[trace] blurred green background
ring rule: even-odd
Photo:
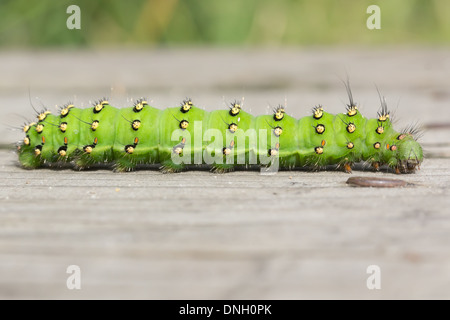
[[[448,44],[450,39],[450,0],[380,0],[376,1],[336,0],[226,0],[219,1],[203,0],[138,0],[134,1],[114,0],[87,1],[43,0],[38,1],[22,0],[0,0],[0,47],[5,48],[60,46],[73,47],[120,46],[242,46],[325,45],[329,44],[348,45],[411,44]],[[370,30],[366,29],[367,7],[372,4],[380,5],[381,11],[381,30]],[[81,30],[70,30],[66,28],[66,21],[69,16],[66,12],[67,7],[72,4],[78,5],[81,9]]]

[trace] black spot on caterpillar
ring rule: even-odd
[[[346,113],[334,115],[326,112],[321,105],[314,107],[311,115],[296,119],[288,115],[283,105],[275,108],[272,115],[253,116],[243,110],[240,102],[234,101],[228,110],[219,110],[208,112],[195,106],[190,99],[184,100],[180,106],[162,110],[152,107],[142,98],[129,108],[116,109],[105,99],[98,100],[92,108],[80,109],[71,104],[62,107],[59,115],[53,115],[48,110],[37,113],[37,121],[24,126],[25,139],[17,145],[20,164],[25,168],[30,169],[46,166],[71,166],[80,170],[99,164],[109,164],[117,171],[130,171],[140,164],[162,164],[162,172],[177,172],[185,169],[187,165],[208,165],[217,172],[230,171],[237,167],[246,168],[251,165],[275,168],[304,168],[319,169],[333,164],[351,173],[353,164],[364,161],[377,170],[383,165],[389,166],[397,173],[412,173],[418,168],[423,160],[422,148],[417,141],[416,129],[412,127],[400,132],[394,130],[385,99],[380,96],[381,107],[376,118],[370,119],[363,117],[354,101],[347,81],[346,86],[349,97]]]

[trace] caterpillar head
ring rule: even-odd
[[[415,171],[420,165],[423,160],[423,152],[422,148],[418,142],[410,135],[401,134],[398,138],[397,151],[398,166],[401,172],[406,173],[414,173]]]

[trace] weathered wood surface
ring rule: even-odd
[[[182,298],[264,299],[333,298],[450,298],[450,186],[449,131],[444,127],[427,131],[423,139],[429,156],[417,174],[397,176],[388,173],[356,172],[352,175],[402,178],[415,186],[391,189],[355,188],[344,184],[350,175],[340,172],[281,172],[272,176],[264,176],[255,171],[218,175],[203,171],[166,175],[150,170],[117,175],[106,170],[80,172],[69,170],[22,170],[13,151],[0,150],[0,298],[146,298],[159,299]],[[374,81],[387,95],[402,124],[418,120],[427,125],[450,122],[448,77],[450,65],[449,50],[387,50],[383,51],[314,49],[306,51],[276,51],[250,52],[203,50],[115,52],[36,53],[0,52],[0,103],[4,123],[19,125],[23,122],[15,113],[31,118],[27,86],[48,105],[63,104],[69,98],[83,104],[110,93],[116,105],[126,105],[129,96],[151,95],[156,106],[173,105],[188,95],[210,111],[223,105],[223,95],[227,102],[244,95],[246,104],[254,114],[268,112],[267,104],[275,105],[288,99],[288,111],[298,117],[306,115],[314,104],[322,103],[332,112],[342,111],[345,94],[336,74],[345,76],[346,67],[354,83],[354,95],[366,114],[375,115],[378,105]],[[68,290],[66,268],[74,264],[81,267],[81,290]],[[368,290],[366,267],[377,264],[381,269],[381,290]],[[0,142],[6,144],[20,139],[21,133],[2,128]]]

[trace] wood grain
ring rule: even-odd
[[[0,299],[48,298],[255,299],[347,298],[450,298],[450,188],[449,130],[440,128],[426,132],[423,141],[427,151],[433,155],[426,160],[417,174],[399,177],[414,186],[393,189],[353,188],[344,183],[350,176],[342,172],[283,171],[271,176],[260,175],[258,171],[238,172],[221,175],[198,171],[165,175],[151,170],[120,174],[105,170],[79,172],[70,170],[22,170],[13,151],[0,149]],[[400,121],[449,122],[450,118],[447,80],[449,72],[448,49],[386,50],[330,49],[253,51],[212,50],[77,52],[1,52],[0,56],[1,76],[0,103],[6,124],[19,125],[24,121],[16,114],[31,118],[27,85],[31,86],[33,103],[38,106],[37,95],[48,105],[63,104],[76,95],[77,105],[87,105],[113,87],[111,100],[124,107],[129,99],[146,94],[160,108],[177,103],[187,95],[209,110],[225,107],[223,102],[244,96],[247,110],[255,114],[270,112],[267,104],[276,105],[288,98],[288,113],[298,117],[306,115],[315,104],[322,103],[332,112],[344,111],[345,92],[336,74],[345,74],[342,66],[346,64],[354,85],[354,96],[368,116],[375,115],[379,105],[374,82],[391,98],[393,109],[401,97],[397,113]],[[366,267],[375,264],[381,267],[381,290],[368,290]],[[66,268],[74,264],[81,267],[81,290],[68,290]],[[4,125],[0,137],[2,145],[21,139],[21,132],[8,131]],[[357,176],[397,178],[392,173],[354,172]]]

